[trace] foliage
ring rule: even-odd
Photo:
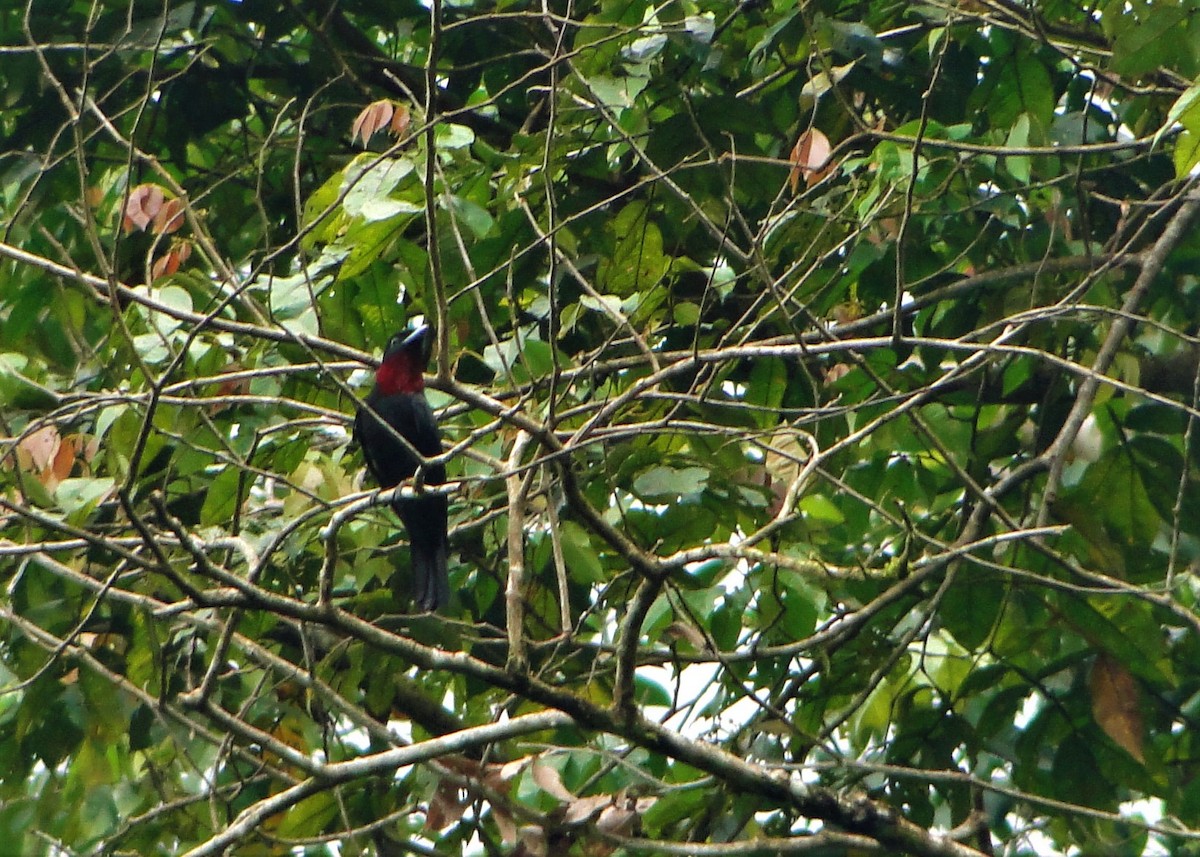
[[[571,3],[27,2],[0,15],[3,153],[0,157],[0,400],[4,434],[0,480],[0,832],[23,854],[636,853],[1196,853],[1199,849],[1200,624],[1194,568],[1200,560],[1200,351],[1193,173],[1200,160],[1200,10],[1194,2],[904,4],[607,0]],[[440,334],[428,388],[448,444],[455,602],[441,617],[411,613],[405,539],[346,432],[386,337],[424,319]]]

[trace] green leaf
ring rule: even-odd
[[[465,126],[451,123],[437,125],[436,142],[439,149],[446,150],[464,149],[472,145],[475,140],[475,134],[471,129]]]
[[[319,835],[337,815],[338,805],[332,790],[324,790],[304,798],[286,811],[274,834],[284,839],[293,839],[310,838]]]
[[[1154,146],[1158,145],[1163,135],[1168,132],[1177,122],[1189,130],[1200,130],[1197,126],[1200,121],[1200,82],[1194,82],[1178,97],[1172,105],[1163,124],[1156,133],[1153,142]]]
[[[30,360],[24,355],[13,353],[0,353],[0,404],[10,406],[32,393],[40,395],[40,391],[31,383],[31,379],[25,374]]]
[[[658,837],[667,836],[669,831],[675,824],[696,818],[712,800],[712,793],[705,788],[671,788],[660,795],[647,810],[641,820],[648,835]]]
[[[312,310],[316,297],[333,282],[331,278],[326,276],[314,278],[311,272],[303,272],[287,277],[272,278],[269,282],[270,304],[273,316],[280,321],[296,319],[306,312]]]
[[[778,581],[783,587],[783,620],[787,639],[804,639],[814,631],[822,611],[826,606],[828,600],[825,593],[811,584],[803,575],[790,569],[782,568],[778,570]]]
[[[521,354],[524,362],[533,377],[543,377],[549,375],[553,370],[553,359],[552,346],[548,343],[538,339],[528,338],[521,343]]]
[[[653,502],[699,493],[706,486],[709,476],[707,469],[697,467],[673,468],[665,466],[656,466],[640,474],[634,481],[631,489],[642,499]]]
[[[1136,76],[1164,65],[1171,65],[1180,48],[1178,34],[1181,27],[1192,13],[1187,4],[1172,4],[1162,5],[1138,0],[1132,4],[1131,26],[1125,26],[1119,31],[1113,44],[1113,69],[1120,75]]]
[[[494,221],[491,215],[483,207],[468,199],[460,196],[451,196],[449,200],[450,208],[456,218],[470,229],[476,238],[483,238],[490,233],[494,225]]]
[[[807,521],[811,524],[822,526],[834,526],[845,522],[845,516],[841,509],[826,496],[819,494],[808,494],[801,498],[797,505]]]
[[[1172,154],[1176,177],[1182,179],[1191,174],[1200,161],[1200,134],[1189,130],[1185,130],[1176,138]]]
[[[1027,114],[1035,127],[1042,129],[1049,127],[1055,104],[1055,88],[1046,67],[1038,57],[1022,52],[1013,57],[1007,58],[998,68],[995,78],[986,80],[991,86],[977,88],[974,97],[984,99],[984,105],[994,126],[1002,128],[1012,128],[1022,113]]]
[[[603,291],[624,297],[637,292],[646,293],[666,275],[672,262],[663,255],[663,238],[659,226],[649,218],[646,206],[639,204],[631,204],[622,210],[611,227],[616,243],[610,258],[600,261],[598,279]]]
[[[571,579],[589,583],[602,583],[606,578],[601,561],[586,531],[572,520],[561,521],[560,535],[564,561]]]
[[[966,651],[975,651],[988,639],[1006,604],[1006,585],[994,575],[967,565],[960,572],[957,578],[947,591],[940,605],[939,616],[946,629]]]
[[[206,490],[200,515],[201,523],[205,525],[216,525],[227,524],[232,518],[239,502],[238,492],[241,480],[241,472],[235,468],[223,468],[214,477]]]
[[[699,306],[690,302],[681,302],[673,306],[672,311],[673,319],[677,325],[684,327],[690,327],[695,325],[700,321],[701,315]]]
[[[635,697],[639,705],[650,706],[669,707],[672,703],[671,695],[662,685],[638,674],[635,677]]]
[[[69,516],[74,516],[81,511],[85,514],[95,508],[98,503],[109,495],[115,487],[114,479],[107,477],[97,478],[65,478],[57,487],[54,493],[55,499],[60,509]]]
[[[1009,133],[1006,143],[1006,148],[1024,148],[1029,146],[1030,119],[1028,113],[1022,113],[1017,119]],[[1031,159],[1025,155],[1011,155],[1005,157],[1005,167],[1014,178],[1023,183],[1029,183],[1031,170]]]
[[[1171,686],[1175,685],[1174,669],[1166,657],[1160,627],[1145,604],[1128,607],[1105,605],[1101,599],[1094,605],[1087,600],[1071,595],[1065,595],[1057,601],[1063,615],[1069,619],[1075,629],[1092,647],[1109,653],[1119,662],[1135,674],[1157,686]]]
[[[302,238],[302,246],[309,250],[316,248],[322,243],[334,240],[345,215],[337,204],[345,176],[343,171],[334,174],[309,196],[304,205],[302,224],[307,228]]]
[[[407,159],[387,159],[379,160],[374,156],[365,154],[360,156],[345,170],[345,179],[342,190],[345,194],[342,205],[348,215],[370,221],[384,220],[400,214],[416,214],[423,211],[423,204],[392,198],[391,193],[416,167]]]
[[[780,358],[756,358],[752,366],[744,397],[746,403],[757,407],[754,416],[760,427],[767,428],[779,423],[778,411],[787,389],[789,377],[788,365]]]

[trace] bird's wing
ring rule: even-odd
[[[353,437],[361,448],[367,469],[375,481],[383,487],[392,487],[382,485],[384,472],[380,462],[376,459],[377,445],[369,442],[368,438],[373,432],[373,427],[366,422],[372,418],[368,411],[369,405],[364,404],[357,412],[353,426]]]

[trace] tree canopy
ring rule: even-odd
[[[1200,440],[1200,246],[1195,175],[1200,153],[1200,7],[1195,1],[918,3],[734,0],[88,2],[28,0],[0,12],[0,574],[0,839],[21,854],[922,854],[1200,854]],[[452,605],[437,615],[413,610],[406,538],[348,433],[387,337],[422,322],[438,332],[426,389],[446,442],[447,486],[450,503]]]

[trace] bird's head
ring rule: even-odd
[[[433,344],[432,332],[428,326],[423,326],[410,334],[398,333],[389,340],[380,365],[376,372],[376,382],[380,392],[386,395],[421,392],[424,388],[423,373],[431,355]]]

